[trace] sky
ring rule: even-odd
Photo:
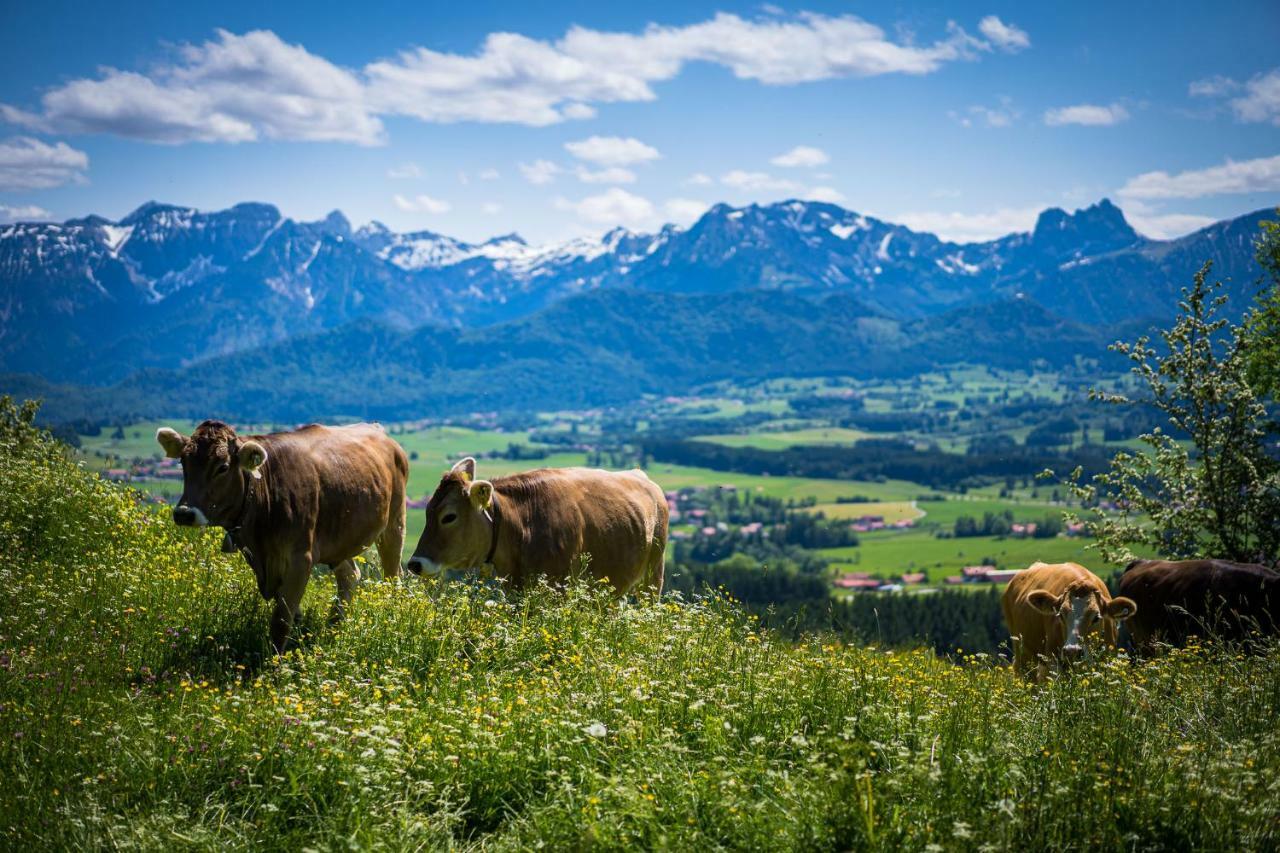
[[[1199,3],[809,2],[797,5],[683,2],[395,3],[6,3],[0,53],[0,220],[64,219],[96,213],[116,220],[149,199],[215,211],[246,200],[274,203],[289,217],[310,221],[340,208],[356,226],[375,219],[398,231],[430,230],[474,242],[515,231],[536,244],[598,233],[619,225],[642,232],[693,221],[710,205],[815,199],[964,242],[1029,229],[1046,206],[1076,209],[1109,196],[1147,236],[1170,239],[1221,219],[1280,203],[1280,8],[1274,0]]]

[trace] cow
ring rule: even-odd
[[[1135,560],[1126,567],[1119,584],[1120,592],[1138,603],[1139,614],[1126,625],[1135,645],[1140,652],[1151,653],[1160,642],[1183,646],[1191,635],[1212,635],[1226,639],[1241,639],[1254,630],[1273,632],[1280,630],[1280,574],[1264,566],[1211,559],[1178,561]]]
[[[1003,614],[1014,643],[1014,669],[1021,675],[1028,675],[1034,665],[1036,680],[1043,680],[1047,674],[1049,661],[1072,661],[1090,653],[1088,645],[1092,635],[1100,632],[1106,644],[1115,649],[1118,623],[1132,616],[1138,607],[1131,599],[1123,597],[1111,598],[1105,584],[1089,570],[1075,563],[1047,564],[1038,562],[1013,577],[1002,595]]]
[[[376,545],[385,576],[398,577],[404,538],[408,460],[402,448],[375,423],[336,427],[312,424],[292,431],[266,435],[238,436],[233,428],[217,420],[204,420],[189,437],[169,428],[160,428],[155,436],[168,457],[182,460],[183,493],[171,516],[178,526],[221,526],[226,532],[224,551],[239,550],[254,571],[261,596],[275,605],[270,624],[270,639],[278,653],[284,649],[315,563],[332,566],[339,591],[331,612],[332,621],[339,620],[361,575],[353,560],[371,545]]]
[[[584,468],[539,469],[491,480],[476,479],[476,461],[468,456],[454,465],[443,477],[427,504],[425,528],[407,567],[416,574],[443,569],[488,569],[518,589],[539,575],[558,583],[583,574],[608,579],[620,595],[635,590],[660,595],[663,582],[669,515],[664,493],[643,471],[614,472]]]

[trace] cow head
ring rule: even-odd
[[[475,479],[476,461],[468,456],[457,463],[442,479],[426,506],[426,525],[407,568],[416,574],[422,574],[424,570],[473,568],[482,564],[491,547],[493,532],[493,517],[490,511],[493,503],[493,485],[488,481]]]
[[[261,478],[260,468],[267,461],[267,452],[261,444],[251,440],[240,440],[230,426],[216,420],[205,420],[188,438],[167,427],[158,430],[156,437],[168,457],[181,460],[183,472],[183,494],[173,513],[174,523],[183,526],[233,526],[242,513],[248,478]]]
[[[1043,589],[1032,590],[1027,600],[1032,607],[1052,620],[1048,639],[1050,648],[1061,648],[1063,657],[1069,660],[1079,658],[1084,652],[1090,636],[1101,631],[1113,645],[1115,624],[1132,616],[1137,610],[1137,604],[1127,597],[1111,598],[1091,586],[1075,586],[1056,596]]]

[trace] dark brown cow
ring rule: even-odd
[[[331,616],[339,619],[361,574],[352,559],[376,544],[385,575],[398,577],[404,537],[405,501],[408,461],[404,451],[375,423],[332,428],[314,424],[289,432],[239,437],[228,424],[206,419],[189,438],[167,427],[157,431],[157,439],[169,457],[182,460],[184,492],[173,512],[174,523],[185,526],[217,525],[226,529],[228,545],[240,550],[255,572],[261,596],[276,603],[269,631],[277,652],[283,650],[315,563],[332,566],[339,590]]]
[[[435,568],[467,569],[491,566],[495,574],[518,587],[537,575],[561,582],[579,573],[587,557],[586,575],[609,579],[620,594],[638,587],[658,595],[662,589],[669,514],[664,493],[642,471],[614,472],[583,468],[541,469],[487,481],[475,479],[475,459],[465,458],[444,476],[428,504],[424,531],[408,566],[415,574]]]
[[[1221,560],[1202,559],[1182,561],[1137,560],[1129,564],[1120,579],[1119,590],[1139,604],[1138,614],[1127,624],[1135,645],[1141,650],[1150,652],[1159,641],[1181,645],[1192,635],[1240,639],[1256,628],[1269,633],[1280,629],[1280,574],[1262,565],[1237,563]]]

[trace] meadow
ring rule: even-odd
[[[8,849],[621,849],[988,850],[992,849],[1265,850],[1280,844],[1280,647],[1267,643],[1249,651],[1203,644],[1142,664],[1112,655],[1039,687],[1021,682],[997,659],[847,645],[817,636],[785,643],[724,598],[621,601],[593,585],[515,594],[477,583],[366,581],[344,624],[329,628],[321,617],[335,588],[323,572],[313,579],[299,645],[277,660],[266,649],[266,610],[243,563],[220,553],[215,532],[177,529],[152,505],[86,471],[7,409],[0,416],[0,557],[0,761],[0,845]]]

